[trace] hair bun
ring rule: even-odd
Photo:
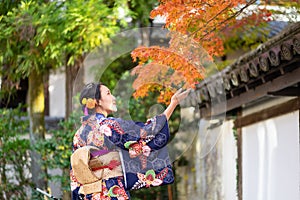
[[[85,85],[81,92],[79,100],[81,105],[85,105],[85,101],[82,99],[96,99],[96,93],[98,88],[99,91],[99,88],[97,86],[100,84],[93,83],[89,83]]]

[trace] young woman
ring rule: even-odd
[[[183,91],[180,89],[172,96],[170,104],[163,113],[152,118],[145,123],[135,122],[107,116],[117,110],[115,98],[107,87],[100,83],[88,83],[81,92],[80,101],[85,115],[81,120],[82,124],[75,134],[73,142],[73,153],[71,157],[71,168],[70,175],[71,179],[72,199],[87,199],[91,200],[100,199],[130,199],[129,190],[172,183],[174,179],[173,173],[166,146],[170,136],[167,122],[178,104],[182,100],[188,95],[189,90]]]

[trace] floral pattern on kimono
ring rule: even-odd
[[[144,123],[127,120],[123,120],[118,118],[107,118],[100,114],[95,114],[82,117],[82,125],[74,135],[73,144],[73,151],[81,147],[88,145],[95,146],[102,150],[114,150],[119,149],[121,152],[122,168],[123,166],[124,177],[115,177],[103,181],[102,188],[102,192],[98,193],[85,195],[84,199],[92,200],[99,199],[129,199],[130,197],[128,190],[137,188],[132,186],[137,184],[141,187],[148,187],[151,185],[155,186],[162,183],[162,179],[166,178],[167,171],[171,172],[171,165],[169,161],[166,146],[170,136],[169,133],[168,124],[165,115],[160,115],[156,116]],[[78,191],[81,186],[73,175],[71,168],[70,175],[71,179],[72,199],[79,199]],[[169,182],[173,181],[172,173]]]

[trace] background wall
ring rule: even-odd
[[[220,139],[220,143],[222,143],[222,175],[222,186],[224,198],[224,200],[236,200],[238,199],[237,194],[237,170],[236,166],[237,152],[237,144],[234,136],[233,129],[233,122],[231,119],[230,121],[226,121],[223,125],[223,127],[224,131],[223,131]]]
[[[299,184],[300,180],[299,175],[300,166],[299,157],[299,110],[288,114],[267,120],[242,128],[243,138],[242,145],[243,165],[243,200],[281,200],[283,199],[296,200],[300,199]]]
[[[52,117],[64,117],[65,115],[65,75],[64,73],[60,73],[56,72],[58,73],[52,73],[49,77],[49,116]]]

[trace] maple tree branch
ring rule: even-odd
[[[244,7],[243,7],[237,12],[233,15],[228,18],[227,19],[220,22],[212,29],[208,32],[207,32],[199,39],[201,40],[203,39],[208,35],[216,30],[217,30],[217,28],[221,26],[221,25],[239,15],[247,8],[251,5],[257,1],[254,0],[249,1]],[[207,25],[212,21],[218,16],[228,9],[229,5],[226,7],[213,17],[205,24]],[[201,27],[189,35],[191,36],[195,35],[198,32],[204,28],[208,26],[205,26]],[[223,28],[221,29],[219,30],[221,30],[225,29]]]
[[[228,9],[230,4],[228,5],[213,17],[207,21],[206,25],[207,25],[211,22],[218,16]],[[198,32],[202,29],[206,27],[204,26],[203,26],[199,28],[190,34],[190,36],[192,36]]]

